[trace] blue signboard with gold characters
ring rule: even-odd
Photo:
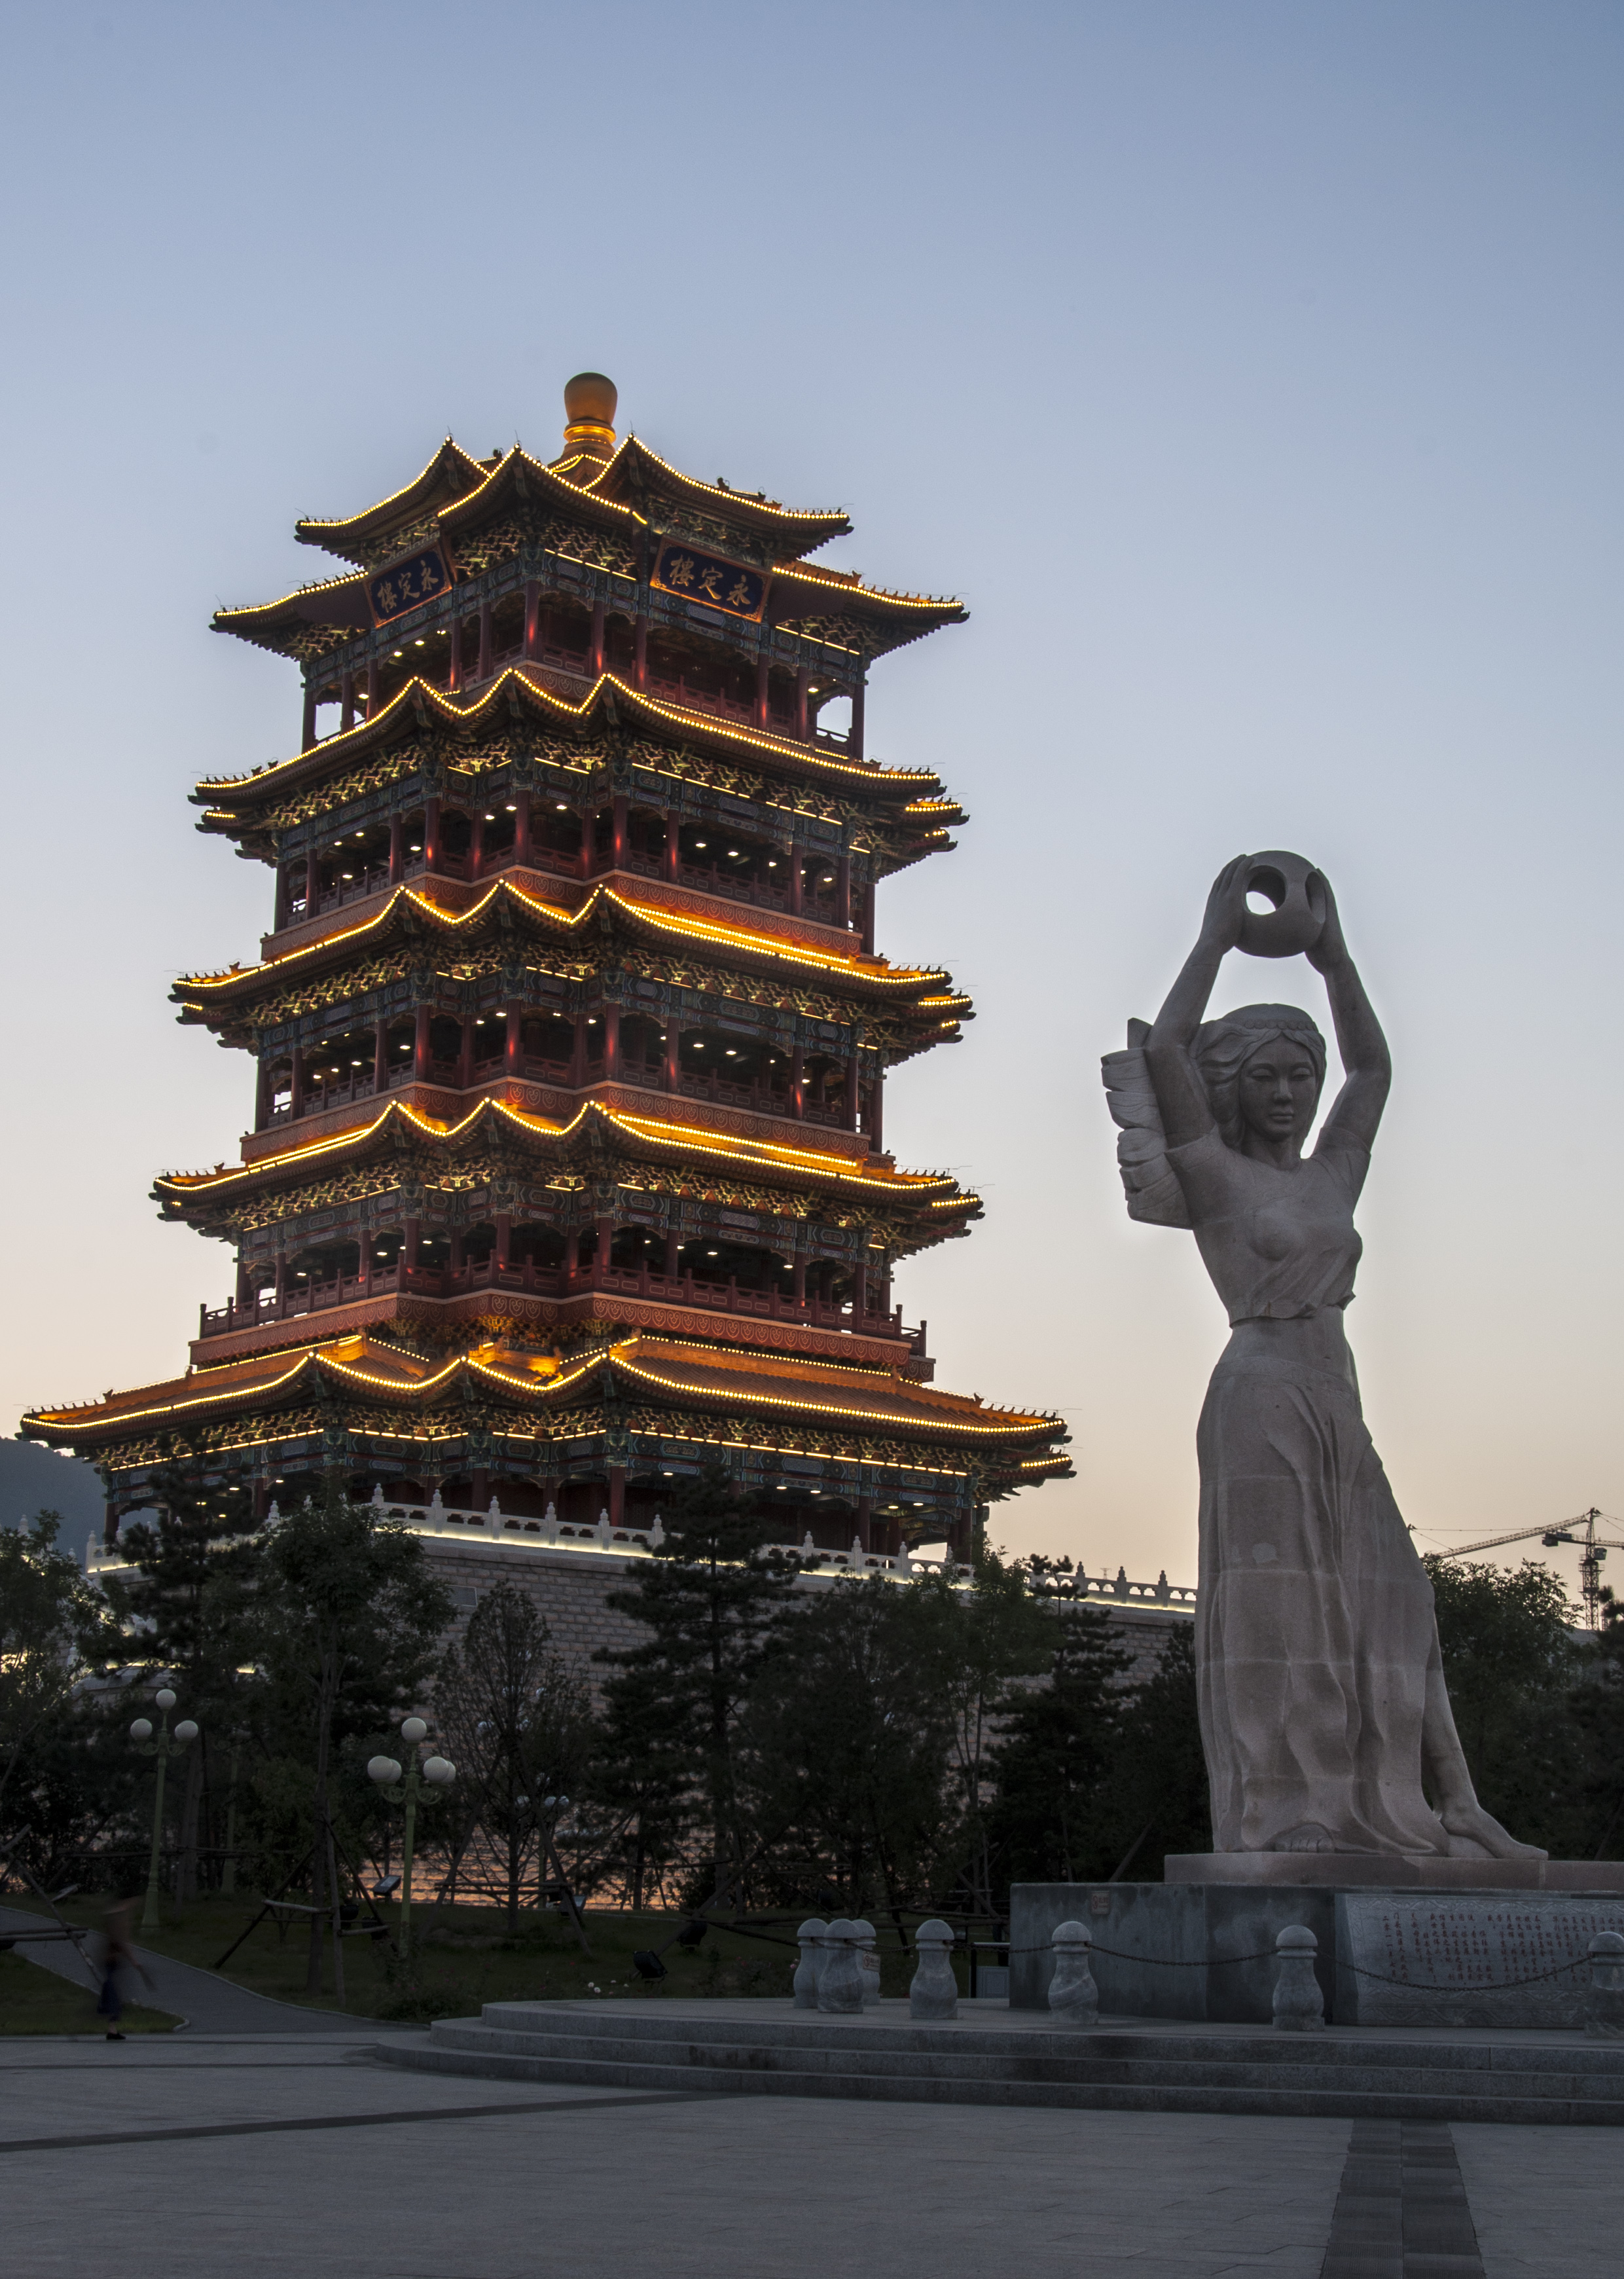
[[[451,583],[448,564],[439,548],[432,548],[387,566],[369,577],[367,589],[374,625],[383,625],[443,593]]]
[[[656,589],[748,621],[760,621],[766,600],[767,579],[762,572],[704,553],[679,541],[667,541],[661,546],[650,580]]]

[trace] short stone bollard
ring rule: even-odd
[[[828,1952],[817,1987],[817,2008],[825,2014],[847,2014],[860,2013],[862,2007],[862,1984],[858,1964],[854,1924],[842,1917],[828,1923],[823,1935]]]
[[[817,2007],[817,1987],[825,1926],[822,1919],[808,1919],[799,1927],[797,1937],[800,1947],[800,1959],[793,1973],[793,1983],[794,2007],[798,2009],[816,2010]]]
[[[1587,2018],[1584,2030],[1588,2037],[1602,2039],[1624,2039],[1624,1937],[1617,1932],[1604,1932],[1593,1937],[1589,1945],[1590,1980]]]
[[[920,1925],[915,1934],[918,1961],[909,1991],[910,2014],[916,2020],[944,2020],[956,2017],[958,1989],[950,1958],[955,1937],[951,1926],[940,1919],[930,1919]]]
[[[1047,1998],[1049,2009],[1055,2021],[1069,2025],[1092,2026],[1099,2021],[1099,1993],[1092,1971],[1092,1935],[1082,1922],[1073,1920],[1061,1923],[1051,1936],[1054,1959]]]
[[[880,1964],[877,1950],[878,1936],[874,1926],[864,1919],[856,1919],[853,1924],[856,1957],[860,1976],[862,2006],[865,2009],[877,2007],[880,2000]]]
[[[1288,1925],[1276,1937],[1277,1971],[1273,1998],[1273,2025],[1277,2031],[1319,2032],[1324,2030],[1323,1995],[1314,1969],[1318,1939],[1306,1926]]]

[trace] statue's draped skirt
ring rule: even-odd
[[[1439,1662],[1433,1594],[1366,1427],[1353,1377],[1309,1365],[1299,1354],[1260,1352],[1242,1328],[1214,1370],[1197,1432],[1201,1485],[1198,1669],[1201,1728],[1211,1785],[1215,1851],[1268,1850],[1287,1831],[1313,1822],[1327,1829],[1337,1850],[1447,1852],[1450,1841],[1421,1792],[1421,1733],[1428,1671]]]

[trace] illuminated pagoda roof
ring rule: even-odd
[[[567,1120],[549,1116],[487,1096],[456,1120],[438,1117],[399,1099],[356,1116],[342,1129],[259,1155],[250,1163],[159,1177],[151,1192],[168,1211],[197,1221],[226,1216],[267,1190],[306,1183],[333,1162],[352,1166],[403,1153],[420,1162],[426,1152],[453,1166],[476,1146],[494,1143],[543,1155],[553,1174],[609,1164],[691,1167],[694,1190],[727,1180],[816,1193],[910,1220],[924,1241],[957,1230],[982,1209],[979,1198],[960,1187],[950,1173],[900,1170],[886,1155],[855,1155],[808,1140],[780,1141],[716,1128],[670,1113],[643,1113],[591,1099]]]
[[[410,680],[373,717],[282,761],[241,776],[202,779],[191,796],[206,811],[199,828],[237,838],[259,828],[265,812],[291,792],[302,792],[417,733],[428,724],[472,735],[528,722],[545,731],[585,735],[592,732],[642,730],[662,744],[679,743],[736,763],[745,759],[764,771],[826,787],[836,794],[888,805],[919,822],[923,840],[940,840],[963,816],[956,804],[941,797],[941,779],[931,770],[888,768],[823,750],[639,693],[617,676],[605,672],[579,701],[558,695],[516,665],[492,680],[478,698],[467,702],[419,679]]]
[[[977,1397],[946,1393],[885,1369],[744,1350],[643,1333],[568,1360],[490,1343],[448,1359],[417,1354],[363,1332],[219,1364],[78,1407],[34,1411],[26,1421],[30,1434],[91,1453],[101,1444],[126,1440],[134,1431],[188,1431],[233,1415],[337,1396],[418,1414],[452,1406],[470,1393],[540,1424],[607,1397],[717,1419],[753,1418],[760,1424],[830,1424],[877,1439],[927,1439],[995,1470],[1002,1463],[1031,1477],[1068,1469],[1066,1458],[1050,1452],[1067,1437],[1061,1421],[1051,1416],[984,1407]]]
[[[971,1016],[969,1000],[946,988],[947,976],[938,969],[896,967],[854,945],[828,948],[684,911],[624,886],[596,884],[578,909],[550,903],[505,877],[494,881],[466,909],[448,908],[418,886],[394,888],[381,909],[364,924],[342,925],[263,963],[180,978],[171,993],[186,1018],[226,1028],[245,1009],[396,942],[439,941],[464,952],[473,943],[517,939],[568,947],[588,936],[599,944],[619,938],[663,950],[710,955],[734,967],[838,989],[840,995],[915,1013],[933,1040]]]
[[[295,526],[295,537],[302,543],[317,546],[364,569],[400,552],[403,540],[462,496],[483,485],[502,457],[500,451],[483,460],[474,458],[448,436],[420,473],[402,488],[355,515],[333,519],[301,518]]]

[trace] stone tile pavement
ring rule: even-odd
[[[342,2269],[348,2279],[816,2279],[858,2267],[884,2279],[1321,2279],[1353,2133],[1348,2122],[897,2105],[624,2092],[400,2073],[350,2060],[357,2043],[333,2034],[188,2035],[124,2044],[43,2038],[0,2045],[0,2191],[8,2279],[78,2279],[86,2269],[118,2269],[121,2279],[246,2279],[313,2267]],[[1618,2267],[1615,2173],[1621,2144],[1612,2130],[1468,2126],[1452,2131],[1486,2279],[1610,2279]],[[1472,2264],[1421,2253],[1335,2267],[1378,2279],[1472,2272]]]

